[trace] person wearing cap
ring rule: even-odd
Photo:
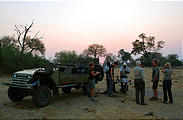
[[[167,93],[168,93],[169,99],[169,103],[172,104],[173,102],[172,91],[171,93],[172,79],[171,78],[173,71],[171,68],[171,63],[167,62],[163,68],[162,71],[164,73],[163,84],[163,89],[164,97],[163,101],[166,105],[168,102],[166,101],[168,101],[167,97]]]
[[[116,95],[115,96],[113,92],[114,80],[114,69],[118,64],[119,63],[115,62],[109,67],[109,96],[111,97],[115,97]]]
[[[147,105],[144,103],[145,91],[145,83],[144,70],[141,66],[141,62],[140,61],[136,61],[136,67],[134,69],[134,76],[135,80],[134,81],[135,89],[135,93],[136,103],[139,104],[140,104],[139,100],[139,96],[140,94],[141,105]]]
[[[159,75],[159,69],[157,65],[157,60],[155,59],[153,59],[152,64],[153,64],[152,77],[152,78],[151,82],[153,82],[153,86],[152,87],[154,95],[154,96],[149,99],[151,100],[158,100],[158,92],[157,87],[158,89]]]
[[[127,88],[128,78],[127,80],[128,76],[129,72],[130,74],[130,70],[125,62],[124,62],[122,66],[120,68],[120,72],[121,86],[121,91],[120,89],[121,93],[125,93],[126,94],[127,90],[126,92]],[[124,88],[125,90],[126,91],[123,90]]]
[[[109,93],[109,72],[110,62],[107,62],[107,64],[104,68],[104,71],[106,75],[106,80],[107,86],[107,90],[105,90],[105,93]]]
[[[96,77],[99,73],[100,75],[100,72],[96,72],[96,74],[94,68],[94,64],[95,63],[91,62],[89,64],[90,69],[89,70],[89,78],[88,76],[90,90],[90,96],[91,96],[90,100],[94,102],[97,102],[96,98],[94,97],[95,85],[95,75]]]

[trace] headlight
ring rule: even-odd
[[[31,77],[31,75],[27,75],[27,78],[30,79]]]
[[[15,75],[14,73],[13,78],[16,78],[16,74]]]

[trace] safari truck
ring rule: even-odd
[[[3,82],[2,84],[6,86],[9,86],[8,91],[8,97],[13,101],[19,101],[23,100],[24,97],[29,96],[31,95],[32,97],[33,104],[38,107],[42,107],[47,106],[50,102],[51,95],[59,95],[58,90],[60,88],[62,89],[63,93],[71,93],[71,89],[74,88],[78,89],[82,88],[85,94],[89,93],[88,92],[88,73],[89,67],[87,61],[87,65],[82,63],[78,65],[72,63],[66,64],[59,64],[55,65],[51,64],[48,65],[44,68],[39,68],[26,70],[15,72],[12,76],[11,80],[8,82]],[[94,62],[96,67],[95,66],[96,71],[98,71],[101,73],[96,77],[96,81],[100,81],[103,79],[104,75],[103,68],[98,64],[99,60],[98,62]]]

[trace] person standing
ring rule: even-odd
[[[148,105],[144,103],[145,91],[145,83],[144,70],[141,66],[141,62],[140,61],[136,61],[136,67],[134,69],[134,76],[135,80],[134,81],[135,87],[135,91],[136,103],[139,104],[140,104],[139,99],[139,92],[140,94],[141,105]]]
[[[125,63],[121,66],[120,71],[121,86],[121,91],[120,89],[121,93],[125,93],[126,95],[127,89],[128,85],[127,87],[128,82],[128,78],[127,80],[128,76],[129,72],[130,74],[130,70],[125,62],[123,62]]]
[[[107,86],[107,90],[105,90],[105,94],[106,92],[108,95],[109,91],[109,72],[110,62],[107,62],[107,64],[104,68],[104,71],[106,75],[106,80]]]
[[[109,96],[111,97],[115,97],[115,96],[113,92],[114,80],[114,69],[118,64],[119,63],[115,62],[109,67]]]
[[[89,70],[89,82],[90,92],[90,96],[91,96],[90,100],[94,102],[97,102],[96,98],[94,97],[95,87],[95,75],[96,77],[99,73],[100,75],[100,72],[96,72],[96,74],[94,68],[94,64],[95,63],[91,62],[89,64],[90,69]]]
[[[163,89],[164,97],[163,101],[166,105],[168,103],[167,100],[168,102],[167,95],[167,91],[168,93],[169,99],[169,103],[172,104],[173,102],[172,91],[171,93],[172,79],[171,78],[173,71],[171,68],[171,63],[167,62],[163,68],[162,71],[164,74],[163,85]]]
[[[152,63],[153,65],[152,75],[152,79],[151,82],[153,82],[153,86],[152,87],[154,95],[154,96],[149,99],[152,100],[158,100],[158,92],[157,87],[158,89],[159,75],[159,69],[157,65],[157,60],[153,59]]]

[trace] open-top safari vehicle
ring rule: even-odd
[[[88,92],[88,69],[89,71],[88,62],[92,60],[95,64],[95,69],[101,73],[96,77],[96,81],[100,81],[103,79],[104,75],[103,69],[99,64],[99,60],[91,59],[84,62],[77,67],[77,65],[75,64],[62,64],[56,65],[50,64],[46,66],[48,67],[20,71],[13,74],[12,79],[8,82],[4,82],[1,84],[8,86],[9,86],[8,93],[8,97],[13,101],[19,101],[23,100],[24,97],[29,96],[31,95],[32,97],[33,104],[37,106],[37,107],[41,107],[45,106],[49,104],[51,95],[59,95],[58,90],[60,87],[64,93],[70,93],[72,88],[76,88],[77,89],[82,88],[85,94],[89,93]]]

